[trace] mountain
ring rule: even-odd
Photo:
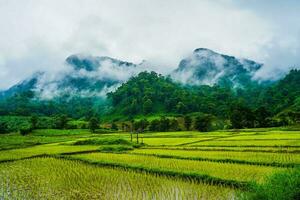
[[[30,90],[35,92],[36,96],[42,98],[50,99],[54,97],[59,97],[64,95],[81,96],[105,96],[107,92],[111,91],[120,84],[127,80],[136,73],[137,65],[132,63],[122,61],[108,57],[99,57],[79,55],[71,55],[66,59],[66,63],[69,67],[68,70],[54,74],[43,72],[36,73],[30,77],[5,91],[0,92],[0,97],[5,98]]]
[[[0,91],[0,99],[6,98],[14,95],[15,94],[25,92],[34,88],[37,83],[39,78],[42,74],[41,72],[37,72],[30,77],[13,86],[7,90],[3,91]]]
[[[42,85],[36,88],[39,93],[43,94],[44,91],[49,92],[52,88],[52,93],[56,93],[58,97],[59,96],[66,93],[75,95],[80,96],[99,96],[104,97],[106,94],[108,92],[115,89],[120,84],[129,79],[134,74],[137,69],[137,65],[131,63],[118,60],[113,58],[107,57],[98,57],[77,55],[73,55],[66,58],[66,62],[72,69],[59,78],[51,82],[46,82]]]
[[[196,113],[204,113],[212,115],[219,119],[225,120],[237,116],[236,121],[243,123],[242,127],[254,127],[277,126],[292,124],[300,122],[300,70],[295,70],[290,71],[284,78],[277,82],[270,85],[252,88],[248,87],[244,89],[235,90],[231,88],[216,85],[212,86],[205,85],[195,86],[192,87],[177,83],[168,77],[165,77],[154,72],[142,72],[125,83],[114,91],[108,94],[108,98],[112,101],[112,109],[109,115],[120,117],[120,116],[127,117],[138,115],[140,116],[150,114],[154,115],[167,114],[178,115]]]
[[[246,87],[256,81],[252,80],[254,74],[260,69],[263,65],[254,61],[246,59],[239,59],[235,57],[221,54],[215,52],[209,49],[203,48],[198,48],[188,57],[182,60],[179,64],[178,68],[172,72],[171,77],[176,80],[189,85],[215,85],[225,86],[233,88],[242,88]]]
[[[173,114],[178,115],[196,113],[204,113],[213,115],[219,119],[228,120],[233,112],[249,112],[246,125],[251,121],[251,126],[255,126],[268,116],[268,120],[276,116],[274,124],[279,125],[289,124],[299,121],[300,70],[292,70],[281,80],[267,84],[261,84],[253,79],[254,75],[263,65],[247,59],[238,59],[234,57],[220,54],[208,49],[199,48],[195,50],[192,55],[182,60],[170,76],[163,76],[153,72],[141,72],[145,67],[145,63],[137,64],[123,61],[108,57],[101,57],[78,55],[71,55],[66,60],[67,69],[59,73],[39,72],[7,90],[0,93],[0,115],[19,115],[24,116],[34,114],[48,116],[64,114],[77,119],[84,117],[88,118],[94,115],[105,115],[109,117],[123,118],[137,115],[162,114]],[[260,120],[255,118],[253,116],[261,116]]]
[[[30,77],[5,91],[0,92],[0,98],[4,98],[12,96],[15,94],[30,90],[35,92],[36,96],[45,99],[50,99],[54,97],[59,97],[64,95],[89,96],[97,96],[104,97],[109,92],[115,90],[120,84],[125,82],[131,77],[138,74],[141,70],[143,63],[137,64],[103,56],[104,57],[90,56],[77,54],[67,57],[65,63],[69,66],[69,70],[55,74],[51,74],[44,72],[39,72],[34,74]],[[244,88],[256,82],[252,78],[256,71],[260,69],[263,65],[247,59],[238,59],[232,56],[220,54],[208,49],[202,48],[197,48],[191,55],[180,62],[177,69],[173,71],[170,75],[173,79],[188,85],[214,85],[225,86],[231,88]]]
[[[49,99],[65,95],[78,96],[97,96],[104,97],[109,92],[115,90],[120,84],[125,82],[131,77],[138,74],[144,67],[145,63],[137,64],[131,63],[108,57],[90,56],[77,54],[67,57],[65,63],[69,66],[68,70],[54,74],[50,74],[45,72],[39,72],[34,74],[30,77],[5,91],[0,92],[0,98],[6,98],[22,92],[30,90],[35,92],[36,96],[45,99]],[[252,79],[256,71],[260,69],[263,65],[247,59],[238,59],[232,56],[220,54],[208,49],[202,48],[197,48],[192,55],[180,61],[177,69],[170,74],[171,78],[184,84],[191,85],[214,85],[225,86],[231,88],[244,88],[257,82]]]
[[[290,107],[293,107],[293,110],[297,110],[296,109],[296,107],[300,105],[299,103],[300,93],[300,70],[294,69],[293,69],[282,79],[277,82],[270,87],[266,89],[264,93],[263,94],[263,98],[259,101],[264,102],[265,106],[269,108],[272,112],[277,113],[281,111]],[[300,109],[300,107],[297,108],[298,109]]]
[[[108,98],[111,99],[113,108],[114,109],[110,112],[115,115],[118,114],[126,116],[130,116],[146,114],[174,113],[179,114],[184,114],[194,112],[204,112],[216,115],[224,116],[225,112],[229,110],[230,101],[235,98],[230,89],[206,86],[199,86],[195,88],[187,87],[181,84],[175,82],[171,79],[158,74],[154,72],[141,72],[136,76],[131,78],[115,91],[108,94]]]
[[[104,56],[102,57],[87,56],[79,55],[70,55],[66,60],[67,63],[74,67],[75,70],[79,70],[83,69],[87,71],[96,71],[100,68],[106,66],[104,65],[111,64],[112,66],[125,67],[123,68],[130,67],[136,67],[136,64],[131,63],[129,62],[123,61],[116,59]]]

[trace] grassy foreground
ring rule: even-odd
[[[140,141],[144,143],[136,145],[135,136],[131,142],[129,133],[92,134],[85,130],[48,130],[38,130],[27,136],[21,136],[17,134],[0,135],[0,199],[262,199],[294,199],[297,193],[299,182],[299,176],[292,175],[300,165],[300,131],[294,130],[290,131],[277,129],[248,130],[237,132],[226,131],[205,133],[195,132],[180,132],[146,133],[140,135]],[[277,195],[270,195],[280,191]],[[287,181],[284,177],[288,177]]]
[[[0,179],[2,184],[0,194],[2,194],[1,198],[8,199],[125,199],[212,199],[229,199],[234,195],[234,191],[229,188],[217,186],[213,186],[206,184],[198,184],[188,180],[188,182],[179,180],[175,181],[172,178],[149,175],[146,173],[138,173],[130,171],[104,168],[87,165],[76,161],[68,161],[60,159],[50,158],[35,158],[33,159],[20,161],[16,163],[8,163],[0,165]]]

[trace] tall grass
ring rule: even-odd
[[[144,173],[139,173],[128,171],[97,167],[87,165],[74,161],[69,161],[51,158],[34,158],[36,159],[25,160],[14,163],[6,163],[0,165],[0,199],[31,199],[35,200],[42,199],[78,199],[82,200],[99,199],[107,200],[112,199],[125,200],[129,199],[133,200],[148,199],[213,199],[235,199],[235,190],[221,186],[212,186],[204,183],[200,184],[190,181],[186,182],[166,177],[155,176]]]

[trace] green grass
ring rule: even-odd
[[[19,161],[15,163],[0,164],[0,198],[7,199],[101,199],[155,199],[227,199],[235,197],[235,190],[221,186],[213,186],[203,183],[201,184],[190,181],[185,181],[173,179],[166,177],[155,176],[144,173],[139,173],[128,171],[97,167],[84,164],[74,161],[67,161],[59,159],[49,158],[35,158],[35,159]]]
[[[296,168],[298,169],[293,169],[285,171],[286,172],[276,173],[271,176],[267,178],[266,182],[263,184],[253,184],[253,186],[249,193],[244,193],[241,195],[242,199],[249,200],[255,200],[259,199],[270,200],[293,200],[300,199],[300,168]]]

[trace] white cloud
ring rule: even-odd
[[[88,70],[85,68],[78,65],[76,67],[69,64],[65,63],[64,70],[54,71],[50,71],[43,73],[38,73],[33,76],[37,78],[37,83],[34,89],[38,93],[39,98],[46,99],[51,99],[55,97],[61,96],[63,94],[70,94],[88,97],[94,96],[105,97],[107,93],[113,91],[123,83],[133,76],[137,75],[139,72],[147,70],[144,65],[136,65],[132,64],[128,65],[117,62],[119,61],[109,59],[105,57],[95,57],[80,55],[76,55],[76,58],[83,60],[87,59],[94,60],[93,66],[93,70]],[[77,84],[83,79],[88,81],[87,86],[92,88],[84,88],[79,89]],[[105,84],[102,87],[95,90],[92,85],[101,83]],[[72,80],[73,83],[70,83],[69,80]],[[77,80],[78,82],[74,84]],[[85,86],[84,84],[81,86]]]
[[[277,1],[267,4],[261,1],[209,0],[190,0],[186,1],[162,0],[30,0],[23,1],[14,0],[0,0],[0,88],[6,88],[30,75],[37,70],[57,71],[64,69],[63,60],[71,54],[82,53],[103,56],[108,56],[137,63],[145,59],[154,66],[160,73],[167,73],[176,67],[181,59],[192,52],[195,48],[204,47],[223,53],[252,59],[266,63],[266,71],[272,71],[277,68],[284,71],[289,66],[299,65],[300,38],[299,25],[300,14],[295,11],[300,3],[296,1],[285,1],[279,5]],[[271,74],[264,71],[262,74]]]

